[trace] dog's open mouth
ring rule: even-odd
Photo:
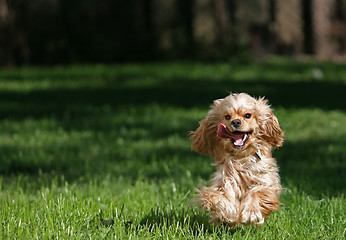
[[[251,135],[251,130],[250,132],[246,132],[236,131],[231,132],[224,124],[220,123],[218,125],[217,133],[220,138],[227,139],[231,139],[231,140],[233,144],[234,148],[241,149],[245,146]]]

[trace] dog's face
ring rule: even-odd
[[[221,142],[226,148],[230,148],[236,151],[246,151],[247,148],[252,145],[258,144],[264,141],[276,147],[281,146],[283,141],[283,133],[279,126],[278,121],[272,112],[266,100],[262,99],[255,99],[247,94],[241,93],[243,94],[231,94],[224,99],[216,100],[212,106],[205,119],[201,121],[199,127],[192,135],[192,148],[196,151],[210,155],[212,155],[216,144]]]
[[[220,118],[222,119],[218,125],[217,132],[218,137],[224,140],[229,141],[230,146],[236,149],[245,149],[255,136],[258,132],[259,127],[257,123],[256,112],[252,109],[248,109],[243,106],[237,109],[233,108],[227,110],[222,114]]]

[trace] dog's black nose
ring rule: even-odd
[[[234,128],[239,128],[241,125],[241,121],[242,120],[236,119],[232,121],[231,124]]]

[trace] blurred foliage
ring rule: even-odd
[[[312,16],[311,1],[302,1],[310,4],[289,3],[269,0],[264,1],[214,0],[201,1],[185,0],[156,1],[152,0],[134,0],[120,1],[104,0],[100,1],[90,0],[0,0],[0,65],[41,64],[54,64],[137,61],[158,60],[223,60],[248,61],[255,57],[265,57],[271,54],[291,56],[305,54],[313,54],[323,51],[332,56],[344,53],[344,37],[338,33],[345,23],[338,14],[333,21],[334,12],[330,14],[332,19],[322,19],[329,8],[342,9],[342,1],[336,1],[335,6],[323,5],[321,11],[314,11],[322,14],[320,21],[325,21],[327,25],[336,26],[334,35],[326,31],[316,34],[324,37],[316,40],[312,34],[318,24],[308,21]],[[322,46],[331,48],[320,50],[315,42],[323,42],[322,39],[332,39]],[[283,40],[288,35],[289,40]],[[293,16],[292,20],[286,17]],[[299,13],[304,9],[304,14]]]

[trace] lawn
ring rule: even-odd
[[[266,62],[245,64],[223,63],[208,64],[196,63],[162,63],[66,66],[48,67],[25,67],[0,70],[0,203],[2,210],[0,217],[0,239],[345,239],[346,99],[346,66],[341,64],[305,62],[295,62],[283,59],[274,59]],[[208,213],[201,211],[190,202],[196,188],[208,182],[214,170],[209,158],[190,151],[188,132],[197,128],[199,120],[203,118],[213,100],[226,96],[230,92],[247,92],[255,96],[267,96],[286,134],[284,146],[273,153],[277,159],[284,188],[281,211],[272,214],[262,228],[240,226],[232,230],[225,227],[217,227],[208,223]]]

